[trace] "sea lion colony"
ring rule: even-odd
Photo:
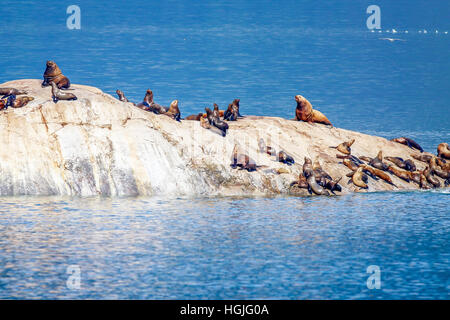
[[[346,175],[357,188],[368,189],[370,185],[370,179],[377,180],[381,179],[386,183],[395,186],[390,175],[396,176],[406,181],[417,183],[421,189],[440,188],[442,184],[438,178],[442,179],[445,186],[450,185],[450,160],[450,149],[448,143],[440,143],[437,149],[437,156],[423,154],[411,156],[416,160],[427,164],[424,170],[417,170],[415,163],[412,159],[403,159],[399,157],[383,156],[381,149],[375,158],[364,155],[358,157],[352,154],[351,146],[355,143],[355,138],[330,147],[337,150],[336,158],[342,160],[341,164],[351,170]],[[319,159],[315,159],[314,164],[308,157],[304,157],[304,163],[297,180],[291,183],[291,189],[302,188],[307,189],[310,194],[323,195],[330,195],[343,190],[339,184],[343,176],[335,179],[322,169]],[[188,116],[182,120],[188,120],[199,121],[201,127],[208,129],[215,127],[224,138],[229,127],[226,121],[236,121],[243,117],[240,113],[239,99],[234,99],[228,106],[227,110],[220,110],[217,104],[213,103],[213,110],[207,107],[204,112]],[[52,100],[56,103],[60,100],[77,100],[76,95],[62,90],[70,90],[70,81],[53,61],[47,61],[42,87],[51,86]],[[177,121],[181,121],[181,114],[177,100],[172,101],[169,107],[162,106],[154,102],[152,90],[148,89],[142,102],[136,104],[128,100],[119,88],[116,92],[120,101],[132,104],[140,109],[160,115],[165,115]],[[332,127],[331,122],[319,111],[313,108],[310,102],[304,97],[296,94],[295,99],[297,104],[294,120],[322,124]],[[35,98],[26,96],[27,92],[12,88],[0,88],[0,110],[5,110],[9,107],[18,108],[23,107]],[[251,157],[243,152],[235,145],[231,158],[231,167],[251,172],[261,169]],[[262,137],[258,142],[259,152],[289,166],[295,164],[295,159],[284,150],[276,151],[273,147],[267,146]],[[401,137],[390,140],[423,152],[422,147],[411,138]],[[277,173],[287,173],[287,170],[279,169]]]

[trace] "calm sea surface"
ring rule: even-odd
[[[203,1],[199,2],[151,1],[39,1],[3,1],[0,7],[2,49],[0,53],[0,83],[21,78],[41,78],[47,59],[54,59],[73,83],[95,86],[112,95],[118,87],[133,101],[141,101],[148,87],[154,91],[156,101],[166,105],[177,98],[183,115],[196,113],[215,102],[224,107],[235,98],[240,98],[242,114],[269,115],[292,118],[295,107],[294,95],[303,94],[338,127],[386,137],[408,136],[420,143],[426,151],[435,152],[437,144],[450,141],[450,60],[450,7],[446,1],[380,1],[383,33],[371,33],[366,27],[366,9],[373,1]],[[376,299],[449,299],[450,284],[449,215],[450,201],[448,190],[426,192],[380,193],[329,198],[266,198],[174,199],[145,198],[105,199],[41,198],[0,198],[0,298],[167,298],[254,299],[258,298],[291,299],[313,298]],[[81,30],[68,30],[66,9],[72,3],[81,7]],[[368,290],[366,268],[375,264],[381,268],[381,289]],[[80,267],[81,285],[80,290],[68,288],[66,270],[71,264]],[[390,42],[379,38],[397,38],[405,41]],[[396,34],[386,33],[386,29],[402,31]]]

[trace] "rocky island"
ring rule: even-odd
[[[112,196],[163,195],[171,196],[260,195],[291,194],[308,195],[307,189],[293,189],[290,184],[298,179],[305,157],[319,163],[325,171],[335,179],[342,178],[339,183],[342,187],[340,194],[389,190],[410,190],[419,188],[419,184],[412,181],[408,182],[392,174],[392,185],[381,179],[369,178],[367,190],[355,186],[347,175],[352,172],[335,156],[340,152],[330,147],[354,139],[351,149],[352,155],[374,157],[381,151],[386,156],[410,159],[415,155],[427,154],[381,137],[373,136],[321,124],[296,121],[274,117],[247,116],[237,121],[228,121],[229,128],[225,138],[218,132],[201,127],[199,121],[175,121],[169,117],[142,110],[127,102],[123,102],[97,88],[72,83],[70,92],[77,96],[77,101],[52,101],[51,87],[41,87],[41,80],[17,80],[1,84],[0,87],[13,87],[25,91],[34,99],[21,108],[10,108],[0,111],[0,195],[37,195]],[[258,165],[257,171],[234,169],[230,166],[232,153],[236,144],[243,149]],[[291,166],[280,162],[275,157],[259,152],[258,142],[261,138],[277,150],[284,150],[296,160]],[[428,165],[421,161],[413,160],[418,170],[424,170]],[[435,177],[444,187],[444,178]]]

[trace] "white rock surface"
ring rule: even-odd
[[[247,117],[236,122],[229,122],[229,132],[225,138],[211,130],[201,128],[198,121],[187,121],[177,122],[163,115],[157,115],[138,109],[130,103],[124,103],[96,88],[74,84],[72,93],[78,96],[78,101],[60,101],[56,104],[51,101],[51,87],[42,88],[39,80],[17,80],[1,84],[0,87],[11,87],[27,90],[35,99],[23,108],[0,111],[0,195],[25,195],[128,196],[162,194],[170,196],[233,195],[260,195],[288,193],[290,183],[297,179],[305,156],[319,159],[324,169],[336,178],[351,172],[335,156],[337,151],[328,147],[355,138],[351,153],[357,156],[363,155],[374,157],[381,148],[385,156],[400,156],[406,159],[416,151],[383,138],[317,124],[311,124],[273,117]],[[232,169],[230,165],[230,157],[236,141],[260,165],[266,166],[255,172]],[[289,166],[276,162],[274,157],[258,153],[258,141],[261,137],[276,150],[283,149],[295,158],[297,164]],[[405,182],[394,176],[395,187],[384,182],[370,179],[368,191],[407,189],[418,189],[417,184]],[[359,190],[344,177],[341,184],[345,193]],[[272,170],[285,167],[291,173],[277,174]],[[418,168],[423,169],[425,164],[415,161]],[[188,116],[184,112],[180,101],[182,116]]]

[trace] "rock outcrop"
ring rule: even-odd
[[[50,87],[42,88],[39,80],[18,80],[1,84],[0,87],[12,87],[25,90],[35,99],[20,109],[11,108],[0,111],[0,195],[25,195],[128,196],[162,194],[169,196],[192,195],[265,195],[291,192],[290,183],[297,179],[305,156],[319,160],[323,168],[334,178],[342,177],[342,194],[357,191],[373,191],[407,189],[417,189],[419,185],[393,177],[395,187],[380,180],[369,180],[369,190],[361,190],[353,185],[345,175],[351,171],[335,156],[337,151],[329,147],[353,139],[352,154],[373,157],[382,149],[385,156],[398,156],[406,159],[418,152],[400,144],[389,141],[383,138],[317,124],[311,124],[274,117],[246,117],[235,122],[230,122],[227,136],[223,137],[215,131],[202,128],[197,120],[177,122],[166,116],[143,111],[130,103],[122,102],[96,88],[80,85],[70,86],[79,100],[52,102]],[[254,172],[232,169],[230,158],[235,142],[262,167]],[[284,150],[295,158],[296,163],[290,166],[277,162],[275,158],[258,152],[258,141],[260,137],[277,150]],[[424,163],[415,161],[419,170],[425,167]]]

